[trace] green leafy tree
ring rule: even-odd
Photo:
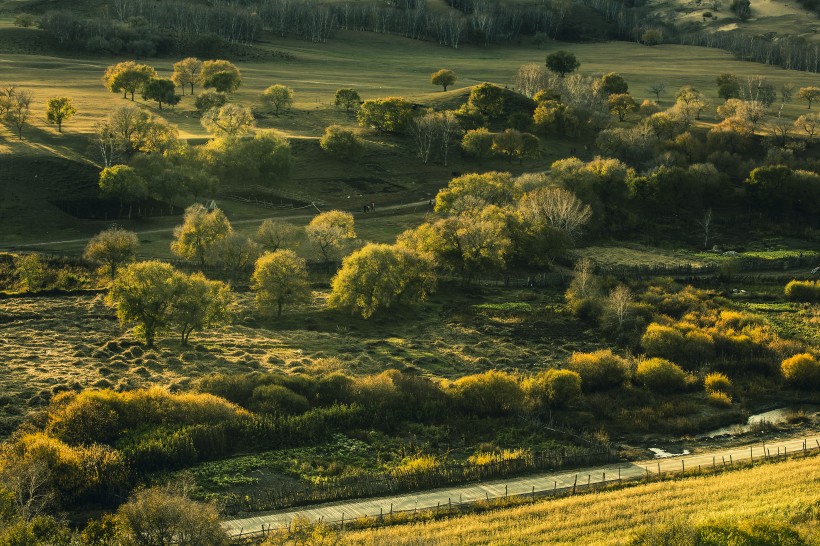
[[[203,268],[206,264],[206,259],[215,243],[228,236],[233,232],[232,226],[223,212],[218,208],[210,211],[200,204],[194,204],[187,208],[185,212],[183,224],[174,228],[174,240],[171,244],[171,250],[173,254],[184,259],[197,261]]]
[[[194,95],[194,85],[202,82],[202,69],[203,63],[198,59],[194,57],[189,57],[173,64],[173,73],[171,77],[175,85],[180,87],[184,96],[185,92],[185,87],[190,85],[190,94]]]
[[[580,63],[577,59],[574,54],[563,50],[559,50],[546,56],[546,67],[551,71],[557,74],[562,78],[578,69],[580,67]]]
[[[414,112],[414,104],[400,97],[389,97],[385,98],[363,101],[357,114],[357,120],[362,127],[372,127],[381,132],[397,133],[403,131],[409,124]]]
[[[741,92],[740,83],[736,75],[732,73],[722,73],[715,79],[718,87],[718,95],[725,100],[740,98]]]
[[[75,115],[77,111],[73,104],[71,99],[67,97],[56,97],[48,100],[46,107],[46,119],[49,124],[57,125],[58,132],[62,132],[62,127],[63,123]]]
[[[222,137],[211,140],[201,151],[201,157],[209,167],[209,171],[224,182],[245,186],[255,184],[271,186],[287,178],[292,164],[291,146],[287,138],[275,130],[258,131],[253,138]]]
[[[32,253],[19,256],[15,259],[15,268],[19,277],[24,290],[28,292],[35,292],[41,289],[46,281],[47,271],[46,265],[43,260],[40,254]]]
[[[194,331],[199,331],[231,322],[231,309],[234,302],[234,298],[229,286],[223,282],[210,280],[201,273],[196,273],[189,275],[179,273],[175,279],[177,293],[170,308],[169,325],[179,333],[182,345],[187,345],[190,334]]]
[[[146,197],[148,193],[148,187],[146,182],[132,167],[125,165],[116,165],[103,169],[100,174],[99,181],[99,186],[104,196],[119,198],[121,210],[124,202],[129,202],[129,208],[128,217],[131,218],[133,207],[133,202],[139,199]]]
[[[617,115],[622,123],[625,119],[627,114],[638,109],[638,105],[629,93],[623,93],[621,94],[613,94],[608,97],[608,106],[611,112]]]
[[[431,75],[431,85],[442,86],[444,91],[446,92],[448,87],[454,84],[457,80],[455,72],[451,70],[447,69],[440,69]]]
[[[346,112],[349,112],[357,106],[361,102],[361,98],[359,94],[355,89],[349,88],[339,88],[335,94],[335,104],[337,107],[344,108]]]
[[[575,372],[568,370],[549,369],[541,372],[523,382],[522,387],[527,398],[528,404],[532,409],[542,412],[551,408],[565,408],[581,397],[581,376]]]
[[[364,147],[360,138],[352,131],[344,128],[338,125],[332,125],[327,127],[324,134],[320,140],[320,147],[328,154],[338,159],[348,161],[356,161],[360,159],[364,152]]]
[[[110,91],[116,93],[123,92],[125,99],[129,94],[133,102],[135,93],[142,90],[145,85],[152,79],[157,77],[156,72],[154,68],[144,64],[140,64],[133,61],[125,61],[108,67],[103,77],[103,82]]]
[[[799,89],[797,93],[797,98],[807,101],[808,105],[808,109],[811,109],[812,103],[820,97],[820,87],[808,86]]]
[[[628,85],[625,79],[619,74],[612,72],[604,75],[600,78],[601,90],[608,96],[618,94],[624,94],[628,93]]]
[[[483,115],[489,118],[496,118],[500,116],[504,113],[504,89],[494,84],[484,82],[472,88],[468,101],[468,106],[475,109]]]
[[[281,111],[289,109],[292,105],[293,101],[293,89],[280,84],[269,86],[262,94],[262,102],[268,107],[274,109],[274,113],[278,116]]]
[[[521,132],[514,129],[506,129],[504,132],[494,135],[493,140],[492,149],[497,153],[506,157],[511,162],[513,158],[523,156],[524,146],[524,140]]]
[[[211,133],[218,136],[240,136],[252,130],[256,124],[252,112],[248,108],[235,104],[226,104],[218,108],[212,108],[204,113],[200,121],[202,126]]]
[[[85,249],[84,254],[85,259],[105,267],[111,279],[115,278],[119,267],[136,259],[136,254],[139,247],[139,241],[137,235],[118,226],[114,226],[97,234],[90,240]]]
[[[366,319],[378,311],[387,309],[398,305],[424,301],[435,286],[436,278],[432,263],[414,250],[400,245],[368,244],[345,258],[340,269],[331,282],[331,294],[328,300],[328,305],[333,308],[347,310],[360,315]]]
[[[314,217],[305,229],[307,237],[318,249],[326,265],[330,265],[331,260],[340,258],[347,244],[356,239],[356,233],[354,227],[354,220],[352,214],[336,210],[322,213]]]
[[[136,332],[145,339],[147,345],[152,348],[157,335],[168,327],[170,320],[170,310],[178,293],[178,272],[169,264],[157,261],[145,261],[131,264],[121,269],[114,281],[107,297],[109,304],[115,307],[118,319],[122,325],[135,325]]]
[[[256,262],[251,281],[251,287],[256,293],[256,299],[259,309],[264,313],[269,313],[275,309],[277,318],[281,318],[283,305],[299,303],[310,301],[311,295],[310,284],[305,260],[299,257],[292,250],[278,250],[274,252],[266,252]]]
[[[435,210],[442,213],[457,214],[461,211],[465,202],[470,201],[482,208],[487,205],[507,206],[513,203],[518,196],[518,191],[515,187],[515,183],[510,173],[493,171],[479,174],[472,173],[453,178],[446,187],[437,194]]]
[[[152,78],[142,87],[142,98],[145,100],[152,100],[157,102],[161,111],[163,104],[176,105],[179,101],[179,96],[175,92],[176,87],[173,81],[169,79],[159,78]]]
[[[200,114],[204,113],[213,108],[219,109],[227,103],[227,94],[212,90],[207,90],[197,95],[195,102],[195,107]]]
[[[477,129],[467,131],[462,138],[461,143],[461,147],[464,153],[481,161],[491,157],[493,153],[494,135],[487,129],[482,127]]]
[[[233,64],[225,60],[209,60],[203,62],[200,73],[200,78],[205,88],[212,88],[219,92],[230,93],[236,91],[241,85],[243,80],[239,69]]]
[[[14,128],[15,132],[17,133],[18,139],[22,140],[22,133],[31,115],[31,103],[33,99],[33,93],[28,90],[22,90],[11,87],[6,89],[5,96],[0,97],[0,112],[3,122]]]

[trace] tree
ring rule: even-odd
[[[522,132],[513,129],[506,129],[504,132],[493,135],[492,150],[507,157],[511,162],[514,157],[521,157],[524,153],[524,141]]]
[[[355,89],[349,88],[339,88],[335,94],[335,105],[338,107],[344,108],[346,112],[349,112],[362,101],[359,94]]]
[[[629,288],[622,284],[620,284],[609,294],[609,306],[616,318],[618,322],[619,327],[622,327],[625,321],[634,298],[632,293]]]
[[[253,264],[260,254],[259,245],[253,240],[243,235],[234,232],[218,241],[211,247],[210,252],[216,262],[220,264],[230,279],[237,279],[243,276],[246,278]]]
[[[297,235],[300,230],[292,224],[282,221],[267,219],[260,225],[255,234],[255,241],[265,250],[271,252],[275,252],[296,242]]]
[[[57,125],[58,129],[58,132],[62,132],[62,124],[77,113],[76,109],[73,105],[71,99],[67,97],[56,97],[48,100],[46,107],[46,118],[48,123]]]
[[[174,228],[174,240],[171,244],[172,253],[184,259],[197,261],[203,268],[206,264],[206,259],[215,244],[229,235],[233,232],[232,226],[223,212],[217,208],[210,211],[200,204],[195,204],[188,207],[185,212],[183,224]]]
[[[446,69],[440,69],[431,75],[431,85],[442,86],[444,91],[447,92],[447,87],[453,85],[456,81],[456,74],[452,70]]]
[[[338,159],[346,161],[356,161],[360,159],[364,152],[364,147],[360,138],[352,131],[344,128],[338,125],[332,125],[327,127],[324,134],[320,140],[320,147],[328,154]]]
[[[253,114],[248,108],[234,104],[226,104],[219,108],[212,108],[204,113],[201,119],[202,126],[211,133],[218,136],[239,136],[252,130],[255,125]]]
[[[424,301],[435,285],[436,278],[431,262],[413,250],[404,246],[381,244],[369,244],[345,258],[340,269],[331,282],[332,291],[327,304],[332,308],[347,310],[360,315],[366,319],[378,311],[390,308],[398,305]]]
[[[473,130],[467,131],[462,138],[461,145],[462,150],[468,155],[482,161],[490,157],[493,152],[494,135],[485,128],[480,128]]]
[[[700,113],[707,107],[708,103],[704,95],[698,90],[691,86],[684,86],[679,91],[677,95],[677,101],[676,105],[687,119],[692,119],[692,117],[699,119]]]
[[[22,140],[22,132],[30,116],[30,108],[33,95],[31,91],[11,88],[11,91],[4,100],[4,104],[0,108],[3,112],[3,118],[5,122],[15,128],[19,139]]]
[[[179,146],[178,131],[167,123],[165,119],[154,115],[134,105],[127,104],[116,108],[98,128],[98,135],[104,139],[100,142],[108,142],[113,146],[112,150],[116,156],[120,154],[129,157],[137,152],[148,153],[160,153],[167,152]]]
[[[619,74],[612,72],[602,76],[600,80],[600,90],[608,96],[616,94],[624,94],[628,93],[628,85],[625,79]]]
[[[251,281],[251,287],[256,293],[256,300],[260,311],[267,313],[276,308],[276,317],[281,319],[282,309],[285,304],[301,303],[309,301],[311,297],[311,290],[305,260],[297,256],[292,250],[279,250],[275,252],[266,252],[256,262]]]
[[[239,69],[227,60],[209,60],[203,62],[200,73],[200,78],[205,88],[213,88],[217,91],[226,93],[230,93],[238,89],[241,85],[243,80]]]
[[[627,113],[637,110],[638,106],[637,104],[630,94],[626,93],[619,94],[613,94],[608,97],[608,106],[611,112],[617,114],[620,122],[624,122]]]
[[[179,331],[181,344],[187,345],[190,334],[194,331],[217,326],[229,322],[231,317],[231,309],[234,299],[229,286],[221,281],[208,280],[202,273],[198,272],[190,275],[179,273],[175,280],[177,292],[170,308],[170,313],[168,319],[169,325]]]
[[[134,61],[125,61],[108,67],[103,77],[103,82],[110,91],[116,93],[123,92],[125,99],[130,94],[132,102],[136,92],[140,91],[150,80],[157,77],[156,72],[154,68],[144,64],[139,64]]]
[[[645,45],[650,46],[654,46],[662,43],[663,35],[661,31],[657,29],[647,29],[641,36],[641,42]]]
[[[22,460],[16,460],[11,464],[12,454],[0,451],[0,455],[9,463],[0,466],[0,498],[4,501],[3,494],[8,493],[8,500],[15,515],[22,521],[30,521],[44,513],[57,498],[52,473],[47,462],[40,458],[34,458],[28,457]],[[0,502],[0,509],[4,508],[2,500]],[[0,530],[0,542],[3,534]],[[51,539],[55,537],[43,537]]]
[[[223,106],[227,103],[227,95],[218,91],[206,90],[198,95],[195,100],[195,107],[200,114],[204,113],[213,108],[217,109]]]
[[[545,67],[536,63],[529,63],[519,67],[516,78],[516,87],[521,93],[528,97],[534,97],[538,92],[543,90],[547,87],[549,75]]]
[[[787,82],[780,85],[781,105],[778,111],[778,117],[781,117],[782,111],[784,108],[786,103],[790,101],[793,97],[796,86],[792,82]]]
[[[807,101],[808,105],[808,109],[811,109],[812,103],[816,99],[820,98],[820,87],[809,86],[798,89],[797,96],[799,99]]]
[[[131,264],[120,270],[114,281],[107,297],[108,303],[116,308],[117,317],[122,325],[135,324],[137,334],[142,336],[149,347],[153,347],[156,335],[169,325],[171,307],[177,295],[178,289],[177,282],[178,272],[169,264],[157,261],[146,261]]]
[[[190,94],[194,95],[194,85],[202,82],[202,69],[203,63],[198,59],[194,57],[189,57],[173,64],[173,73],[171,77],[175,85],[179,86],[182,90],[184,96],[186,85],[190,86]]]
[[[488,118],[495,118],[501,116],[504,112],[504,91],[500,86],[485,82],[473,87],[468,100],[468,106],[475,109],[480,113]]]
[[[730,6],[730,10],[738,16],[741,21],[745,21],[750,18],[751,14],[751,9],[750,0],[733,0]]]
[[[820,116],[813,114],[800,115],[795,121],[794,126],[795,130],[804,132],[809,140],[809,141],[813,141],[815,137],[820,131]]]
[[[524,221],[536,227],[544,225],[562,231],[572,240],[577,239],[592,216],[592,210],[590,206],[582,202],[571,192],[560,187],[551,186],[539,188],[525,194],[518,203],[518,209]]]
[[[428,110],[425,114],[415,117],[410,125],[412,134],[417,146],[417,156],[427,165],[439,137],[439,117],[437,113],[432,110]]]
[[[356,238],[356,233],[354,227],[354,220],[352,214],[336,210],[333,210],[316,215],[305,229],[307,237],[318,249],[327,267],[333,259],[341,257],[345,245]]]
[[[444,166],[448,166],[448,161],[450,145],[453,138],[461,129],[456,113],[448,110],[438,114],[439,122],[439,140],[442,152]]]
[[[145,100],[153,100],[157,102],[161,111],[163,103],[171,105],[176,105],[179,101],[179,96],[175,92],[176,87],[173,81],[169,79],[159,78],[152,78],[142,87],[142,98]]]
[[[519,194],[514,181],[510,173],[492,171],[484,173],[470,173],[451,179],[447,187],[443,189],[437,194],[435,211],[454,215],[462,212],[464,203],[471,200],[479,209],[487,205],[496,205],[500,207],[511,205]]]
[[[147,184],[145,180],[137,174],[135,170],[131,167],[126,165],[116,165],[103,169],[100,174],[99,181],[99,186],[104,196],[117,197],[120,201],[121,210],[123,202],[129,202],[129,207],[128,218],[132,216],[132,206],[134,201],[147,196]]]
[[[178,493],[160,487],[154,487],[140,490],[118,509],[117,518],[125,529],[125,544],[136,546],[228,546],[229,538],[220,521],[218,510],[212,505],[195,502]]]
[[[362,127],[372,127],[381,132],[397,133],[403,131],[409,124],[414,114],[414,104],[400,97],[389,97],[380,99],[368,100],[362,103],[357,114],[357,120]]]
[[[660,95],[664,92],[666,88],[666,84],[659,82],[648,85],[647,91],[648,91],[656,96],[656,101],[660,103]]]
[[[290,142],[285,136],[275,130],[265,130],[256,132],[253,138],[221,137],[210,140],[200,151],[201,157],[208,166],[210,172],[223,182],[245,186],[256,184],[270,186],[287,178],[292,164],[292,156]]]
[[[120,266],[135,260],[139,244],[137,235],[118,226],[114,226],[95,235],[89,242],[86,247],[83,255],[85,259],[105,266],[112,280],[116,277],[117,271]]]
[[[740,98],[741,92],[740,84],[736,75],[732,73],[722,73],[715,79],[718,87],[718,95],[725,100]]]
[[[277,84],[269,87],[262,93],[262,100],[265,105],[274,109],[274,113],[278,116],[281,110],[289,109],[293,102],[293,90],[285,85]]]
[[[562,78],[575,71],[580,67],[580,63],[577,59],[574,54],[563,50],[559,50],[546,56],[546,67],[551,71],[557,74]]]

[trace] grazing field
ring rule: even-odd
[[[758,519],[790,524],[797,528],[809,544],[817,544],[820,536],[817,508],[817,488],[820,483],[820,469],[816,456],[714,476],[655,483],[538,503],[533,505],[436,521],[342,534],[342,544],[359,545],[508,545],[623,545],[639,531],[676,523],[690,525],[712,521],[737,523],[745,520]]]

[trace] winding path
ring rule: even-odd
[[[655,477],[660,473],[664,474],[686,472],[702,467],[720,466],[753,460],[804,451],[820,450],[820,435],[813,433],[811,435],[748,445],[695,454],[632,462],[617,463],[557,473],[532,475],[524,477],[463,485],[408,494],[328,503],[259,514],[254,516],[224,520],[223,525],[231,536],[263,533],[266,529],[288,526],[295,517],[307,518],[313,521],[340,522],[364,516],[376,517],[394,512],[441,508],[445,509],[450,503],[455,504],[520,495],[544,496],[552,493],[622,480],[636,480],[648,476]]]

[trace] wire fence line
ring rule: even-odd
[[[542,476],[541,483],[530,486],[529,490],[511,492],[508,484],[503,485],[505,490],[491,493],[487,488],[482,488],[482,494],[465,500],[464,496],[452,494],[433,503],[398,509],[389,499],[372,499],[364,513],[357,513],[354,507],[345,512],[345,506],[338,505],[328,514],[337,513],[342,517],[331,518],[320,514],[322,507],[307,507],[302,511],[289,511],[266,523],[265,516],[223,521],[223,525],[233,538],[256,543],[275,533],[290,533],[300,516],[313,514],[312,522],[333,526],[343,530],[348,526],[379,525],[410,522],[417,518],[444,517],[473,511],[482,506],[492,507],[491,503],[511,500],[521,502],[545,498],[563,496],[602,489],[608,486],[630,482],[650,481],[709,474],[731,469],[753,467],[756,463],[783,460],[793,457],[807,457],[820,452],[820,437],[798,439],[788,444],[752,445],[719,454],[695,455],[686,458],[662,459],[637,463],[624,463],[557,476]],[[259,527],[245,527],[241,523],[256,521]]]

